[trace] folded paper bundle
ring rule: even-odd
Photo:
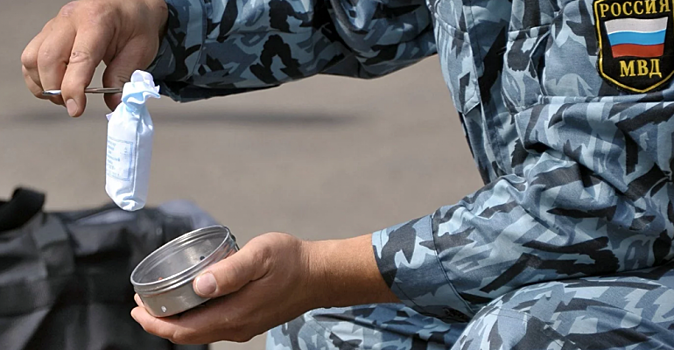
[[[108,121],[106,168],[106,191],[110,198],[121,208],[128,211],[135,211],[144,207],[148,196],[151,157],[152,153],[153,125],[150,115],[145,104],[149,98],[160,98],[159,87],[155,85],[151,74],[141,71],[135,71],[131,77],[131,81],[125,84],[122,95],[122,101],[113,112],[107,115]]]

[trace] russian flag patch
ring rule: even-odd
[[[598,66],[599,73],[605,80],[623,90],[630,92],[643,93],[664,87],[674,74],[672,36],[674,0],[596,0],[594,4],[595,21],[599,45]]]

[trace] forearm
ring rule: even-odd
[[[314,286],[316,299],[311,302],[316,307],[335,307],[374,303],[399,302],[398,298],[393,294],[384,281],[379,271],[374,255],[371,239],[372,234],[349,238],[350,239],[309,242],[305,242],[308,264],[312,281],[309,285]]]

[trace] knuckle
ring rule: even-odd
[[[267,259],[273,255],[273,251],[274,249],[272,245],[268,244],[264,244],[258,249],[256,259],[260,259],[257,261],[267,261]]]
[[[268,255],[267,248],[265,247],[257,247],[257,248],[250,251],[249,250],[249,254],[251,254],[251,260],[254,261],[259,262],[262,267],[266,262]],[[246,267],[244,266],[240,266],[239,269],[242,270]],[[240,272],[238,271],[234,271],[238,274]]]
[[[55,18],[53,18],[46,22],[42,29],[43,32],[49,30],[53,24],[55,20]]]
[[[61,8],[58,15],[65,18],[71,17],[77,8],[79,4],[77,1],[71,1],[65,5]]]
[[[22,53],[21,58],[21,62],[23,66],[29,69],[31,69],[37,67],[37,53],[32,49],[25,49]]]
[[[269,256],[272,252],[272,244],[269,244],[269,241],[277,241],[275,234],[268,234],[270,233],[260,236],[254,238],[255,241],[254,258],[259,259],[263,259]]]
[[[92,56],[90,52],[83,50],[76,50],[71,52],[69,59],[69,64],[91,63],[92,60]]]

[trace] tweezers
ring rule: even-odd
[[[110,94],[122,93],[122,89],[120,88],[86,88],[84,92],[87,93]],[[61,90],[45,90],[47,91],[42,91],[42,95],[45,96],[56,96],[61,95]]]

